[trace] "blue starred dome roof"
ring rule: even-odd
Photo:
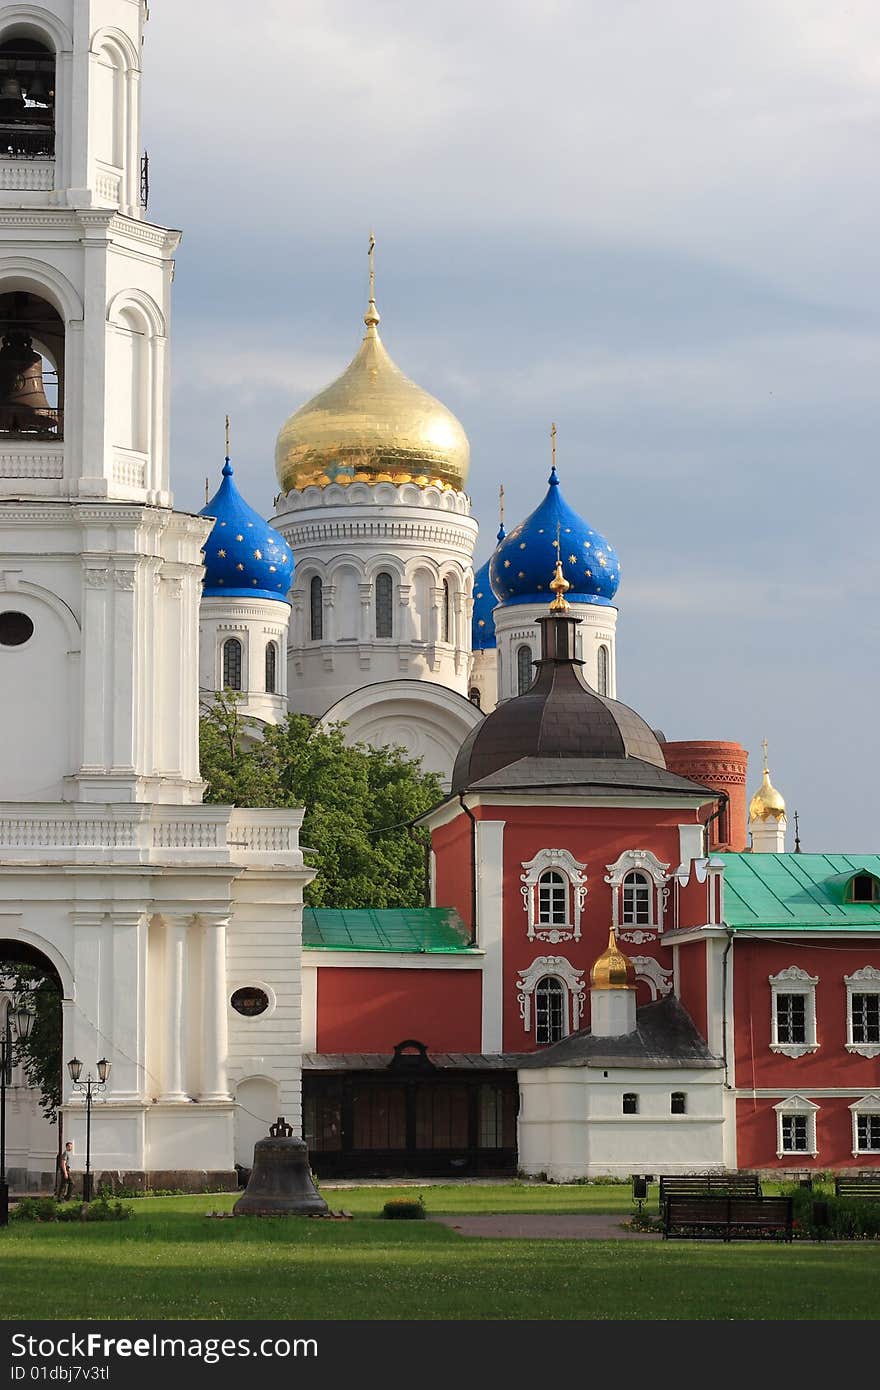
[[[563,498],[555,465],[551,471],[547,494],[537,509],[508,535],[489,560],[490,584],[500,604],[540,604],[552,596],[549,586],[557,560],[557,534],[564,573],[572,588],[565,594],[569,602],[611,606],[621,577],[617,554],[606,539],[577,514]]]
[[[489,576],[491,556],[475,574],[474,583],[472,622],[472,650],[477,651],[495,649],[497,644],[494,617],[494,611],[498,601],[492,590]],[[506,533],[502,522],[497,537],[499,544],[505,539]]]
[[[203,592],[204,596],[269,598],[284,602],[293,579],[294,561],[287,543],[242,497],[233,480],[233,469],[227,457],[222,471],[223,477],[218,490],[199,515],[217,518],[203,550],[205,569]]]

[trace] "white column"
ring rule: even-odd
[[[482,988],[482,1052],[499,1054],[503,1049],[503,898],[502,894],[504,821],[478,821],[477,826],[476,866],[477,880],[477,943],[485,952]]]
[[[229,922],[228,916],[208,916],[200,913],[202,945],[202,1041],[200,1101],[229,1101],[227,1070],[228,1044],[226,986],[226,933]]]
[[[185,919],[165,919],[164,988],[165,995],[163,1077],[163,1092],[160,1098],[162,1102],[181,1102],[189,1099],[184,1090],[184,1067],[185,1051],[187,923]]]

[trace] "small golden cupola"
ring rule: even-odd
[[[786,816],[786,805],[783,797],[771,783],[767,757],[768,749],[767,739],[762,739],[763,758],[763,773],[761,786],[751,799],[749,806],[749,822],[784,821]]]
[[[464,490],[469,467],[469,443],[461,423],[444,405],[404,375],[391,359],[379,336],[373,259],[374,239],[370,238],[370,298],[365,318],[366,332],[359,351],[343,375],[296,411],[281,428],[276,445],[276,473],[283,493],[313,485],[390,482],[432,486],[445,490]]]
[[[608,944],[605,949],[595,962],[591,971],[591,986],[593,990],[636,990],[635,969],[632,962],[619,948],[613,927],[610,929]]]

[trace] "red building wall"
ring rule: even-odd
[[[852,1119],[849,1107],[857,1096],[829,1097],[810,1095],[809,1090],[798,1088],[798,1093],[819,1106],[816,1118],[818,1156],[814,1158],[808,1154],[787,1154],[777,1159],[777,1115],[773,1107],[784,1097],[739,1099],[736,1106],[737,1128],[737,1160],[739,1168],[825,1169],[847,1167],[860,1169],[878,1166],[880,1159],[877,1155],[862,1154],[853,1157]]]
[[[561,955],[585,975],[585,1012],[580,1026],[589,1026],[589,971],[607,943],[612,919],[612,887],[604,882],[608,864],[614,863],[625,850],[649,849],[663,862],[677,868],[680,855],[679,824],[696,823],[695,811],[659,808],[517,807],[482,807],[474,813],[480,818],[504,820],[503,912],[504,948],[503,981],[504,1007],[503,1048],[526,1051],[535,1049],[534,1030],[526,1034],[519,1011],[517,981],[523,971],[539,955]],[[587,894],[581,921],[581,939],[552,944],[527,937],[527,919],[521,891],[522,866],[542,849],[565,848],[586,866]],[[672,971],[672,953],[661,938],[636,944],[621,943],[628,954],[654,956],[666,970]],[[651,996],[647,985],[639,985],[638,1005],[648,1002]],[[664,926],[671,928],[671,894]]]
[[[455,908],[468,928],[473,930],[472,913],[472,825],[467,815],[463,811],[456,819],[434,831],[432,835],[432,847],[435,857],[435,902],[437,906]]]
[[[706,946],[704,942],[695,942],[678,948],[679,966],[679,996],[683,1005],[703,1037],[707,1038]]]
[[[406,969],[319,967],[317,989],[317,1050],[322,1053],[367,1052],[391,1053],[396,1044],[406,1039],[416,1039],[425,1044],[430,1052],[481,1052],[481,976],[478,970]]]

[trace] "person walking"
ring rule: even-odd
[[[71,1200],[72,1192],[72,1172],[73,1142],[68,1140],[64,1148],[59,1152],[56,1163],[56,1199],[63,1201]]]

